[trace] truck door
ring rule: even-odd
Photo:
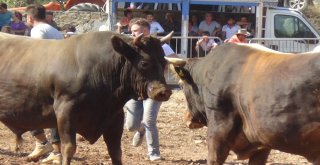
[[[268,46],[269,47],[278,51],[295,53],[302,52],[311,51],[316,45],[318,43],[319,35],[315,29],[300,12],[295,11],[286,9],[274,8],[275,9],[270,8],[272,9],[268,9],[266,18],[268,27],[266,27],[266,38],[272,38],[275,40],[269,41]]]

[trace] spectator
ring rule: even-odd
[[[13,16],[13,20],[10,24],[11,29],[13,34],[20,35],[25,35],[26,29],[27,31],[27,26],[25,24],[22,20],[22,14],[19,12],[15,11]]]
[[[156,21],[155,22],[154,15],[152,12],[146,12],[146,18],[150,25],[150,34],[153,35],[157,35],[159,33],[163,33],[164,31],[163,27]]]
[[[10,26],[6,25],[1,28],[1,32],[6,33],[12,34],[12,32]]]
[[[116,24],[118,28],[117,27],[117,32],[120,33],[124,33],[128,34],[129,32],[129,23],[133,16],[132,10],[128,9],[127,8],[124,12],[124,17],[121,18],[120,22],[119,22]]]
[[[172,13],[166,13],[165,18],[165,22],[163,24],[164,31],[167,32],[176,31],[174,32],[180,31],[180,25],[174,20],[173,15]]]
[[[229,39],[225,40],[225,43],[246,43],[248,42],[246,38],[248,38],[246,37],[250,35],[250,33],[245,29],[239,29],[235,35],[234,35]]]
[[[65,30],[64,38],[68,38],[71,37],[71,36],[76,34],[76,28],[74,26],[70,25],[66,25],[64,29],[65,29],[64,32]]]
[[[192,31],[192,33],[195,32],[193,33],[198,33],[199,32],[199,28],[198,25],[199,27],[198,18],[196,15],[192,15],[190,20],[189,23],[191,23],[192,27],[191,25],[191,28],[189,32]]]
[[[13,16],[12,12],[8,11],[7,8],[7,4],[2,2],[0,4],[0,28],[1,30],[3,26],[8,25],[9,25]]]
[[[248,21],[247,17],[241,17],[239,21],[236,23],[242,28],[240,29],[245,29],[250,33],[250,37],[253,37],[255,33],[255,31],[252,23]]]
[[[52,163],[61,164],[62,157],[60,153],[60,138],[56,128],[51,128],[51,139],[52,146],[48,141],[44,133],[43,129],[35,130],[31,131],[32,135],[36,138],[36,146],[33,152],[28,155],[28,160],[38,160],[40,157],[50,153],[48,157],[42,160],[41,163]],[[30,34],[31,38],[50,39],[63,39],[62,34],[56,29],[50,25],[46,21],[46,10],[44,6],[40,5],[31,5],[26,8],[27,18],[27,24],[32,27]]]
[[[57,24],[53,19],[54,17],[53,12],[47,12],[46,15],[46,19],[47,23],[58,30],[60,30],[60,29]]]
[[[196,44],[196,49],[198,52],[198,57],[203,57],[210,52],[211,49],[216,47],[217,45],[217,43],[213,40],[215,39],[209,39],[210,33],[208,31],[204,31],[203,33],[202,31],[202,37]]]
[[[157,117],[161,104],[161,102],[153,100],[149,98],[145,100],[139,100],[137,101],[132,99],[127,102],[123,108],[127,110],[125,124],[126,128],[130,131],[136,131],[132,141],[132,145],[136,147],[141,145],[144,136],[146,136],[148,155],[150,161],[161,160],[159,146],[160,148],[158,134],[159,134],[156,122],[157,122]],[[150,33],[150,25],[146,19],[141,18],[131,19],[129,27],[131,27],[132,35],[134,38],[142,33],[144,36],[148,36]],[[169,45],[165,44],[162,47],[166,56],[169,57],[176,57],[176,55]]]
[[[206,19],[202,21],[199,26],[199,34],[202,34],[202,32],[207,31],[210,33],[210,36],[216,36],[221,30],[221,25],[215,21],[213,21],[213,17],[211,13],[206,13],[205,18]]]
[[[189,47],[187,54],[189,59],[191,57],[195,57],[197,56],[196,45],[196,44],[198,40],[197,38],[192,38],[188,39],[188,49]],[[193,31],[192,30],[192,23],[193,22],[189,21],[188,32],[188,36],[192,37],[193,36],[198,36],[198,33]]]
[[[227,21],[227,24],[222,27],[222,39],[230,39],[240,28],[240,26],[236,24],[235,25],[235,21],[234,18],[230,17]]]

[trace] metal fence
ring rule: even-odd
[[[316,46],[320,44],[320,40],[319,39],[311,38],[294,38],[296,39],[288,38],[277,39],[271,38],[273,39],[267,38],[248,38],[249,44],[252,43],[258,43],[265,46],[266,47],[277,51],[289,53],[298,53],[312,51]],[[181,54],[181,40],[186,39],[188,44],[187,49],[188,49],[186,58],[197,58],[206,56],[209,52],[205,52],[205,54],[204,55],[199,53],[196,48],[196,42],[203,37],[199,36],[197,37],[173,37],[169,44],[170,44],[171,48],[174,50],[177,55]],[[168,84],[177,84],[177,80],[172,72],[168,69],[165,74],[166,78]],[[222,44],[224,42],[218,37],[208,37],[214,39],[218,45]]]
[[[249,43],[258,43],[265,46],[265,47],[278,51],[288,53],[298,53],[311,51],[319,44],[320,40],[315,38],[294,38],[296,39],[288,38],[275,38],[277,39],[271,38],[273,39],[267,38],[251,38],[253,39],[249,39]]]

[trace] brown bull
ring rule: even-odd
[[[113,164],[121,165],[121,137],[123,129],[124,114],[122,107],[130,98],[143,99],[149,97],[161,101],[168,100],[172,91],[167,87],[163,74],[164,68],[166,63],[160,40],[152,37],[139,37],[134,40],[132,38],[111,32],[95,32],[76,36],[62,41],[34,39],[23,37],[14,37],[4,34],[0,34],[0,120],[19,137],[24,132],[35,129],[57,127],[61,138],[63,161],[64,165],[69,164],[76,150],[76,133],[80,134],[91,143],[95,143],[102,134],[106,144]]]
[[[285,54],[266,49],[258,45],[225,44],[216,48],[206,57],[202,59],[189,61],[185,67],[174,67],[182,81],[182,87],[188,103],[189,113],[188,119],[201,126],[208,125],[208,165],[221,165],[225,162],[230,150],[234,151],[240,159],[249,159],[249,165],[265,164],[271,149],[275,149],[286,152],[303,156],[316,165],[320,165],[320,57],[320,53]]]

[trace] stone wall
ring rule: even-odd
[[[91,31],[98,31],[99,27],[104,24],[106,23],[107,17],[107,13],[99,12],[94,12],[76,11],[65,11],[61,12],[55,12],[54,15],[54,19],[58,25],[61,28],[68,24],[75,26],[77,30],[76,32],[79,33],[85,33]]]

